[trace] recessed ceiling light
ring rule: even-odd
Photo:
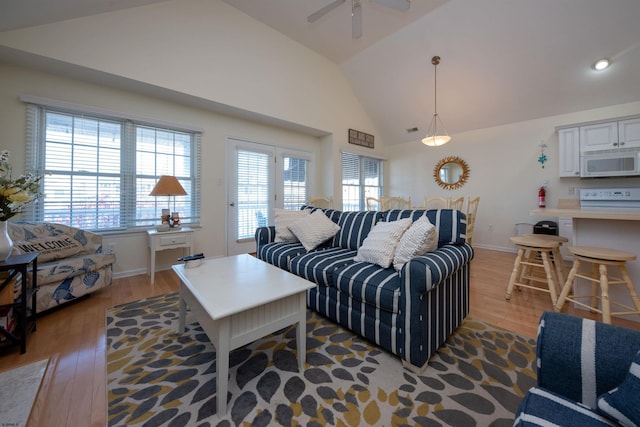
[[[611,61],[607,58],[602,58],[593,63],[592,68],[595,70],[600,71],[605,69],[609,67]]]

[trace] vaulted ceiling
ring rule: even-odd
[[[420,140],[423,136],[434,111],[434,73],[431,57],[438,54],[443,60],[438,67],[438,112],[449,134],[640,100],[640,0],[413,0],[408,11],[402,12],[384,6],[373,0],[362,0],[362,37],[354,40],[351,35],[351,0],[336,7],[317,21],[309,24],[306,17],[334,0],[224,0],[225,2],[335,62],[340,66],[364,108],[377,127],[378,137],[389,144]],[[148,4],[160,0],[0,0],[0,31]],[[610,57],[613,63],[609,69],[598,73],[590,67],[600,57]],[[406,130],[415,127],[420,130],[410,133]]]

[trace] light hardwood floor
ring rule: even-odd
[[[81,427],[106,425],[105,344],[105,310],[115,305],[178,290],[178,280],[172,270],[156,273],[154,286],[150,286],[149,277],[144,275],[114,280],[113,285],[86,298],[43,315],[38,320],[37,331],[30,335],[26,354],[20,356],[18,347],[0,350],[0,371],[48,358],[52,360],[44,388],[39,395],[32,416],[31,426]],[[553,309],[548,294],[526,289],[520,292],[514,292],[510,301],[505,301],[504,294],[513,266],[515,254],[476,248],[476,254],[471,266],[471,317],[521,334],[532,338],[536,337],[538,320],[543,311]],[[583,317],[596,318],[591,313],[566,307],[565,312]],[[613,323],[640,330],[640,323],[615,319]]]

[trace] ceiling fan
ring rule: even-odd
[[[361,0],[352,0],[352,38],[356,39],[362,37],[362,9]],[[332,10],[346,2],[346,0],[336,0],[308,16],[307,20],[309,23],[313,23]],[[410,0],[373,0],[378,4],[404,12],[410,8]]]

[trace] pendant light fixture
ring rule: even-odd
[[[428,146],[438,146],[443,145],[450,141],[451,137],[446,132],[437,112],[437,66],[440,62],[440,56],[434,56],[431,61],[434,66],[434,114],[426,137],[422,139],[422,143]],[[440,126],[442,134],[438,134],[438,126]]]

